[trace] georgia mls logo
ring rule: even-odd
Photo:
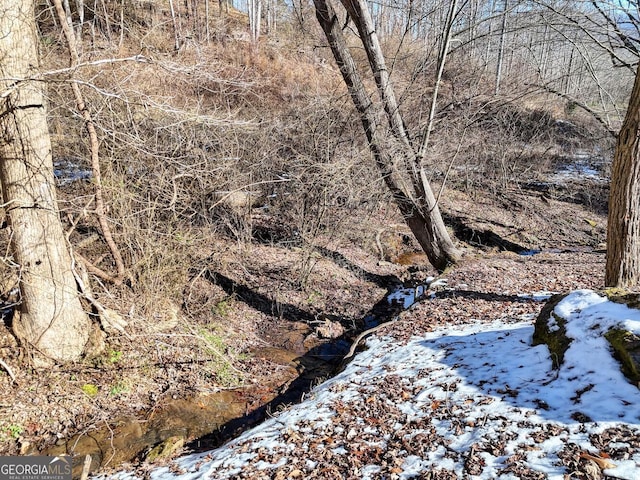
[[[72,462],[70,456],[59,456],[55,457],[43,456],[27,456],[23,457],[0,457],[0,480],[70,480],[72,477]]]

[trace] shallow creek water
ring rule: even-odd
[[[73,454],[73,478],[79,478],[86,455],[91,455],[91,472],[101,467],[117,466],[135,459],[155,445],[162,445],[167,448],[171,448],[170,444],[163,445],[163,442],[182,442],[186,439],[200,437],[218,429],[230,420],[244,416],[248,402],[239,391],[221,391],[212,394],[202,395],[188,399],[173,400],[160,409],[148,412],[145,416],[138,418],[125,417],[75,436],[42,453],[48,455]]]
[[[274,347],[265,347],[255,351],[254,356],[288,367],[286,373],[273,380],[281,384],[255,386],[250,388],[221,391],[197,395],[190,398],[171,400],[137,417],[123,417],[104,423],[70,438],[59,441],[57,445],[39,453],[50,456],[68,454],[73,456],[73,479],[80,478],[86,455],[91,457],[91,473],[103,468],[118,467],[125,463],[144,459],[151,462],[168,458],[177,450],[185,446],[191,451],[204,451],[218,446],[264,419],[270,411],[274,411],[282,406],[297,402],[315,384],[334,373],[337,363],[328,361],[321,356],[323,352],[328,356],[343,357],[345,347],[339,343],[334,347],[328,344],[314,350],[321,355],[312,357]]]
[[[252,352],[255,356],[286,367],[285,374],[274,380],[276,384],[197,395],[191,398],[171,400],[137,417],[124,417],[112,420],[68,439],[60,440],[57,445],[39,453],[43,455],[73,454],[73,478],[80,478],[86,455],[91,457],[91,473],[103,468],[118,467],[124,463],[156,457],[162,460],[184,445],[191,451],[202,451],[214,448],[261,421],[272,411],[297,402],[315,385],[336,374],[358,331],[334,339],[317,342],[302,351],[294,345],[302,346],[312,329],[298,321],[296,325],[282,324],[283,332],[275,332],[292,348],[263,347]],[[375,326],[390,319],[400,311],[419,299],[426,289],[423,285],[415,288],[390,287],[387,296],[377,304],[361,322],[361,331]]]

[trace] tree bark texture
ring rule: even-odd
[[[606,286],[630,288],[638,286],[640,281],[640,75],[636,73],[636,77],[624,123],[618,137],[612,170],[609,203],[607,238],[607,252],[605,282]]]
[[[373,20],[370,13],[369,8],[365,0],[342,0],[343,5],[356,25],[368,59],[390,126],[395,137],[399,139],[408,146],[410,143],[401,117],[398,103],[391,83],[389,70],[387,68]]]
[[[46,118],[46,110],[40,81],[29,80],[38,74],[38,57],[34,5],[33,0],[2,0],[0,4],[0,123],[0,175],[4,205],[11,234],[11,244],[14,262],[20,266],[19,282],[22,299],[19,313],[14,320],[14,332],[25,345],[35,349],[34,358],[46,357],[61,362],[77,360],[81,356],[89,337],[91,323],[80,302],[70,255],[57,208],[50,140]]]
[[[366,52],[381,96],[390,130],[383,127],[377,119],[383,118],[379,104],[372,101],[357,70],[356,64],[347,46],[338,17],[328,0],[314,0],[317,18],[325,34],[362,123],[374,160],[404,219],[434,267],[441,271],[460,260],[461,255],[454,245],[446,229],[430,185],[422,175],[416,175],[415,168],[417,157],[406,136],[381,52]],[[378,44],[376,34],[369,29],[373,26],[367,19],[369,15],[363,15],[364,21],[359,27],[365,49],[374,48]],[[349,2],[348,9],[352,15],[360,15],[362,8],[358,2]],[[358,26],[359,17],[354,20]]]

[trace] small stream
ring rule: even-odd
[[[446,287],[446,280],[430,277],[418,284],[389,286],[387,295],[360,321],[360,330],[338,338],[319,343],[303,354],[277,347],[263,347],[252,352],[256,357],[288,367],[288,375],[280,379],[284,384],[277,386],[258,386],[247,389],[225,390],[184,399],[171,400],[137,417],[123,417],[103,424],[67,439],[60,440],[57,445],[39,453],[53,456],[65,454],[73,454],[73,479],[80,478],[86,455],[91,456],[91,473],[103,468],[118,467],[127,462],[164,460],[184,446],[191,452],[200,452],[214,449],[265,419],[272,412],[298,402],[316,385],[336,374],[357,335],[393,318],[419,301],[434,294],[432,288]],[[293,327],[285,322],[279,335],[290,338],[292,344],[301,343],[311,330],[307,325]],[[529,256],[539,252],[522,252]]]
[[[171,441],[178,442],[204,435],[219,428],[227,422],[245,414],[246,402],[239,391],[221,391],[213,394],[197,396],[191,399],[174,400],[159,409],[151,411],[139,418],[124,417],[112,422],[81,433],[41,453],[45,455],[55,456],[69,453],[73,455],[73,478],[79,478],[86,455],[91,455],[91,472],[103,467],[114,467],[133,460],[157,445],[165,446],[163,442]]]
[[[103,468],[118,467],[127,462],[163,460],[185,445],[189,451],[200,452],[215,448],[262,421],[272,412],[300,401],[313,387],[337,373],[356,336],[361,332],[389,320],[424,296],[428,289],[428,284],[408,287],[398,285],[388,287],[388,293],[360,322],[360,331],[351,332],[338,338],[321,342],[302,354],[276,347],[263,347],[253,352],[255,356],[288,367],[289,374],[282,379],[285,383],[277,387],[259,386],[246,389],[226,390],[185,399],[171,400],[137,417],[124,417],[96,426],[71,438],[60,440],[57,445],[38,454],[54,456],[71,453],[73,464],[73,479],[80,478],[86,455],[91,457],[91,473]],[[299,328],[283,322],[281,336],[291,338],[291,344],[302,344],[304,338],[311,332],[311,327]]]
[[[83,464],[87,455],[91,456],[91,472],[107,467],[118,467],[125,463],[156,457],[161,460],[185,445],[191,451],[203,451],[215,448],[266,418],[270,412],[299,401],[313,386],[334,375],[338,370],[353,341],[360,333],[389,320],[430,294],[430,287],[446,286],[446,280],[430,278],[419,284],[410,286],[397,284],[388,287],[388,294],[358,322],[359,330],[334,339],[321,342],[303,354],[279,348],[264,347],[254,352],[255,356],[289,367],[290,378],[278,388],[259,388],[226,390],[185,399],[172,400],[137,417],[122,417],[60,441],[57,445],[39,453],[45,455],[73,454],[73,478],[80,478]],[[62,159],[56,166],[56,176],[61,184],[89,178],[92,173],[67,159]],[[311,328],[291,331],[291,324],[283,323],[283,335],[299,336],[291,342],[301,344]],[[515,244],[496,244],[506,250],[516,251],[522,255],[538,255],[542,250],[530,250]],[[574,177],[586,172],[579,164],[574,171],[558,172]],[[460,222],[458,235],[464,237],[464,227]],[[563,253],[562,249],[543,251],[550,253]],[[471,236],[492,233],[472,231]],[[497,242],[494,238],[483,238],[483,242]],[[589,169],[585,174],[594,175]]]

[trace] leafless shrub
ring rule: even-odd
[[[156,3],[148,10],[139,7],[121,17],[110,9],[91,19],[100,24],[94,40],[113,46],[120,33],[137,41],[151,60],[149,64],[83,70],[92,111],[99,129],[106,199],[116,241],[124,250],[132,286],[140,298],[179,296],[190,265],[214,253],[216,236],[225,236],[247,246],[256,241],[270,241],[303,248],[298,282],[303,287],[313,268],[317,243],[348,237],[364,244],[352,222],[354,210],[362,218],[375,214],[389,198],[373,165],[337,70],[322,62],[323,50],[309,47],[286,52],[273,38],[263,44],[259,55],[240,41],[225,49],[232,40],[234,15],[222,16],[210,21],[211,44],[202,41],[186,46],[172,59],[157,54],[172,50],[172,31],[158,21],[167,7]],[[430,175],[440,184],[473,190],[488,188],[496,193],[548,169],[559,148],[574,148],[574,139],[585,131],[581,122],[563,123],[550,107],[494,96],[484,66],[454,52],[444,75],[427,166]],[[391,43],[384,47],[396,60],[392,62],[394,79],[401,88],[401,103],[414,141],[419,141],[433,90],[433,58],[425,56],[423,46]],[[56,156],[86,157],[82,124],[73,114],[63,82],[50,91]],[[77,244],[98,231],[91,216],[90,191],[76,184],[64,200],[65,213],[75,228],[71,240]],[[109,262],[101,242],[95,242],[80,251],[94,262]],[[56,28],[43,19],[40,28],[54,32]],[[281,42],[311,38],[298,33]]]
[[[192,54],[184,51],[179,61],[154,62],[134,68],[116,65],[106,70],[82,71],[87,79],[87,98],[99,133],[105,197],[116,243],[123,249],[129,277],[120,294],[134,298],[141,313],[152,313],[160,297],[179,299],[192,265],[216,252],[215,238],[224,234],[247,246],[259,236],[303,247],[299,284],[304,285],[314,265],[314,244],[321,235],[334,240],[345,231],[344,224],[351,210],[374,211],[382,189],[372,188],[379,180],[371,172],[360,141],[354,133],[354,118],[344,101],[342,90],[310,93],[303,88],[314,65],[302,63],[295,68],[278,56],[254,59],[240,48],[228,58],[191,67],[184,66]],[[62,190],[63,210],[77,251],[99,267],[110,261],[97,232],[88,185],[78,182]],[[74,116],[66,85],[50,90],[51,116],[55,155],[86,159],[82,122]]]

